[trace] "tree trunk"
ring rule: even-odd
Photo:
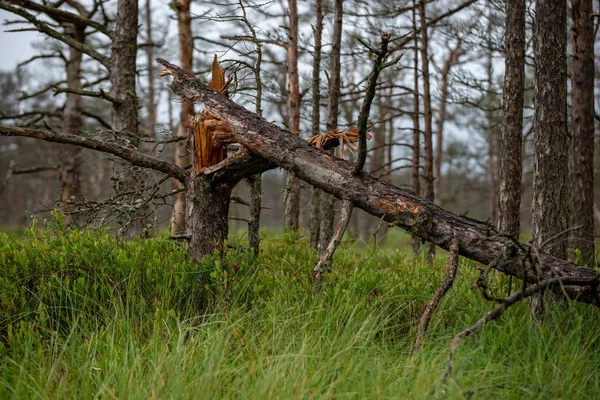
[[[498,191],[496,165],[496,142],[494,124],[494,117],[493,108],[494,104],[493,93],[493,61],[492,44],[491,40],[492,36],[492,6],[489,0],[488,0],[487,5],[489,11],[488,16],[487,39],[487,63],[486,67],[487,71],[486,102],[486,131],[488,146],[488,173],[489,195],[489,217],[492,224],[497,225]]]
[[[413,10],[412,15],[413,31],[415,32],[413,42],[414,50],[413,69],[414,73],[413,82],[413,105],[412,120],[413,124],[411,178],[411,184],[413,192],[416,196],[421,196],[420,173],[420,111],[419,84],[418,80],[419,74],[419,54],[418,50],[419,46],[418,35],[417,36],[416,0],[413,0]],[[419,253],[420,249],[420,239],[413,235],[411,239],[412,248],[415,255]]]
[[[192,35],[190,6],[191,0],[176,0],[172,3],[177,13],[179,39],[178,37],[180,65],[187,70],[192,71],[193,67],[193,39]],[[175,195],[173,207],[173,216],[171,222],[171,230],[173,234],[180,234],[186,230],[186,220],[185,216],[186,204],[186,197],[183,191]],[[189,137],[190,119],[194,114],[194,107],[193,103],[181,103],[180,118],[177,135],[181,137]],[[189,148],[189,140],[184,140],[176,143],[175,148],[175,165],[182,166],[190,163]],[[179,189],[183,187],[182,182],[176,181],[174,184],[174,189]]]
[[[146,109],[147,107],[147,125],[149,134],[154,138],[156,135],[156,122],[157,118],[156,107],[156,100],[154,78],[155,78],[154,61],[154,45],[153,40],[152,19],[151,0],[146,0],[145,12],[146,22],[146,37],[147,43],[145,47],[146,56],[148,61],[147,66],[148,91]]]
[[[287,46],[287,60],[289,80],[288,110],[289,126],[290,131],[295,133],[300,131],[300,98],[298,68],[298,17],[297,4],[296,0],[289,0],[289,38]],[[300,202],[300,191],[301,193],[300,181],[293,176],[293,174],[288,174],[288,181],[286,187],[286,201],[284,218],[285,222],[285,229],[294,231],[299,229]]]
[[[320,87],[320,77],[321,59],[322,37],[323,23],[322,0],[315,0],[315,10],[316,16],[314,46],[314,52],[312,78],[312,121],[311,132],[312,136],[320,135],[320,102],[321,98]],[[319,231],[321,216],[321,193],[319,189],[311,187],[310,209],[309,216],[310,243],[313,248],[318,248],[319,240]]]
[[[111,51],[110,77],[111,85],[111,97],[117,100],[112,105],[112,127],[114,131],[126,135],[133,146],[138,147],[139,142],[137,138],[138,128],[138,101],[136,93],[136,64],[137,52],[138,18],[138,0],[119,0],[117,4],[117,13]],[[115,167],[115,188],[116,192],[130,191],[134,188],[139,188],[142,181],[139,171],[131,168],[125,163],[117,163]],[[131,215],[121,228],[122,234],[131,238],[143,231],[144,221],[140,220],[145,210],[139,210]],[[131,204],[135,204],[137,192],[126,197],[125,201]]]
[[[503,100],[502,129],[500,149],[499,196],[499,218],[498,227],[500,231],[518,237],[520,229],[520,215],[522,172],[522,150],[514,151],[522,148],[524,86],[525,40],[525,0],[509,0],[507,4],[506,21],[505,56],[505,70]]]
[[[222,252],[228,233],[228,216],[231,192],[234,186],[227,183],[220,183],[202,175],[189,177],[186,183],[186,229],[188,237],[188,248],[193,259],[197,261],[215,252]]]
[[[433,184],[434,184],[433,167],[432,121],[432,115],[430,89],[429,58],[428,57],[428,26],[426,18],[425,4],[422,0],[419,4],[421,42],[421,61],[422,69],[423,91],[424,134],[424,168],[423,172],[425,183],[425,198],[433,203],[435,200]],[[428,261],[432,263],[435,250],[435,246],[431,243],[428,250]]]
[[[593,175],[594,161],[594,25],[589,16],[593,13],[592,0],[571,0],[573,58],[571,76],[572,84],[571,127],[571,136],[569,157],[570,209],[569,227],[581,226],[581,228],[570,232],[570,248],[581,250],[581,261],[587,264],[594,261],[594,179]]]
[[[61,157],[63,161],[59,169],[59,176],[61,187],[61,197],[60,199],[63,204],[62,210],[66,213],[64,217],[65,224],[72,223],[72,217],[69,213],[71,208],[66,202],[73,197],[78,198],[81,192],[79,179],[82,161],[81,152],[81,147],[77,146],[68,146],[61,151]],[[73,93],[67,93],[63,114],[63,131],[68,134],[79,135],[83,126],[83,120],[81,102],[81,95]],[[71,47],[69,49],[69,58],[66,65],[66,79],[67,87],[78,90],[82,89],[81,71],[82,53]],[[65,26],[65,33],[81,44],[85,42],[85,34],[84,30],[70,24]]]
[[[334,0],[334,19],[333,28],[332,47],[330,55],[330,78],[328,96],[328,117],[326,127],[327,132],[337,128],[338,124],[339,106],[339,100],[341,81],[341,50],[343,19],[343,0]],[[335,197],[323,193],[321,196],[321,215],[319,245],[319,250],[320,256],[323,255],[332,238],[335,213],[334,209],[335,203]]]
[[[434,167],[434,196],[437,200],[437,203],[442,207],[441,190],[441,185],[442,179],[441,170],[443,155],[443,142],[444,126],[446,118],[446,112],[448,92],[448,76],[451,68],[461,54],[461,41],[459,40],[455,48],[452,49],[441,71],[441,77],[440,102],[437,121],[436,142],[436,151]]]
[[[567,230],[568,208],[567,178],[568,168],[568,141],[566,111],[567,76],[566,69],[566,2],[551,0],[537,0],[536,6],[535,63],[536,80],[535,91],[534,140],[534,170],[533,193],[533,229],[532,233],[535,245],[540,248],[547,241]],[[566,237],[558,237],[546,245],[543,250],[558,258],[566,258]]]

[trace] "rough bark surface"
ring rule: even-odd
[[[535,90],[534,151],[533,206],[532,204],[533,222],[532,233],[535,244],[539,247],[549,239],[564,232],[567,228],[568,210],[567,176],[568,172],[568,141],[566,107],[567,79],[566,46],[566,2],[551,0],[538,0],[536,4],[535,66],[536,80]],[[566,258],[566,237],[562,236],[547,244],[544,250],[558,258]]]
[[[175,0],[172,4],[177,14],[179,55],[180,63],[182,68],[192,72],[193,65],[193,40],[191,26],[190,0]],[[184,232],[186,229],[185,222],[186,198],[185,193],[181,192],[174,197],[173,212],[173,216],[171,222],[171,227],[172,233],[177,234]],[[194,107],[192,103],[181,103],[179,127],[178,125],[177,135],[181,137],[188,137],[190,126],[190,119],[194,114]],[[189,142],[185,140],[176,143],[174,159],[176,165],[181,166],[188,164],[190,160],[189,154]],[[183,187],[181,182],[175,182],[174,189],[179,189]]]
[[[311,130],[312,136],[320,135],[320,102],[321,98],[320,85],[321,52],[322,44],[323,17],[321,0],[315,0],[315,12],[316,18],[314,38],[314,52],[312,78],[312,123]],[[319,238],[319,232],[321,217],[321,193],[319,189],[311,187],[311,191],[309,219],[310,243],[312,247],[318,248]]]
[[[330,64],[329,68],[330,78],[328,94],[328,116],[326,126],[327,132],[337,128],[338,124],[339,108],[339,98],[341,82],[341,50],[343,19],[343,0],[334,0],[334,19],[333,26],[332,47],[330,55]],[[323,193],[321,196],[321,213],[319,245],[319,251],[320,255],[324,254],[333,234],[333,230],[335,213],[334,209],[335,201],[334,197]]]
[[[518,237],[520,226],[520,213],[522,174],[522,144],[525,52],[525,0],[509,0],[507,3],[506,22],[505,55],[505,68],[503,102],[502,129],[500,151],[499,192],[499,214],[498,226],[499,230]]]
[[[582,228],[570,232],[569,248],[581,250],[581,258],[583,262],[588,263],[594,259],[594,245],[593,241],[594,229],[594,179],[593,175],[594,161],[594,23],[589,17],[593,12],[592,0],[571,0],[572,23],[571,32],[573,54],[572,59],[571,83],[572,90],[571,113],[571,135],[569,157],[570,210],[569,227],[581,226]]]
[[[428,25],[426,17],[425,3],[422,0],[419,4],[421,43],[420,49],[421,53],[422,79],[423,83],[423,104],[424,126],[423,136],[424,138],[424,162],[423,175],[425,183],[425,190],[424,195],[427,200],[434,202],[435,200],[434,190],[433,161],[432,115],[430,84],[429,64],[428,49],[429,45],[428,34]],[[430,264],[432,264],[435,247],[432,243],[428,249],[428,259]]]
[[[289,90],[288,99],[288,115],[289,119],[288,124],[290,131],[295,132],[300,132],[300,97],[299,86],[298,63],[298,13],[296,0],[289,0],[289,39],[287,45],[287,58]],[[296,179],[292,174],[288,174],[287,190],[284,217],[284,221],[286,230],[299,230],[300,203],[300,195],[301,193],[300,180]]]
[[[413,125],[412,146],[411,180],[412,192],[417,196],[421,196],[420,171],[420,138],[421,134],[420,127],[420,107],[419,84],[418,78],[419,76],[419,54],[418,50],[419,44],[418,36],[415,34],[413,38],[414,53],[413,64],[413,69],[414,73],[413,80],[413,104],[412,121]],[[411,239],[411,243],[414,254],[418,254],[420,250],[420,239],[413,235]],[[413,10],[412,15],[413,31],[417,32],[416,0],[413,0]]]
[[[228,216],[231,192],[234,185],[219,182],[204,175],[191,176],[186,183],[186,230],[188,238],[188,249],[193,259],[198,260],[216,251],[222,252],[228,233]]]
[[[233,128],[236,141],[279,167],[293,171],[298,177],[339,198],[352,201],[354,205],[443,248],[448,250],[454,237],[458,242],[459,254],[485,264],[495,263],[495,270],[524,279],[529,282],[538,282],[538,273],[528,260],[528,245],[515,243],[504,235],[495,233],[492,227],[448,212],[428,201],[399,188],[364,173],[360,175],[353,174],[353,165],[344,160],[334,157],[309,145],[295,135],[276,126],[233,102],[197,79],[190,79],[190,74],[163,60],[158,60],[173,72],[174,78],[171,89],[184,100],[202,102],[209,111]],[[600,294],[597,287],[598,273],[591,269],[579,266],[545,253],[539,253],[538,262],[549,268],[538,271],[542,280],[558,276],[578,277],[588,281],[596,286],[566,286],[565,290],[568,295],[581,301],[593,303],[600,302]]]

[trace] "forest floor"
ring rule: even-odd
[[[0,234],[0,398],[129,398],[138,399],[158,398],[283,398],[568,398],[577,399],[600,398],[600,309],[570,301],[550,308],[542,322],[531,319],[527,302],[516,305],[473,337],[466,338],[459,347],[446,380],[442,378],[447,369],[452,336],[471,325],[494,306],[469,287],[478,276],[477,264],[461,258],[457,280],[433,317],[420,352],[411,356],[420,315],[443,277],[445,258],[440,254],[431,270],[422,257],[415,259],[405,246],[395,251],[391,236],[383,247],[345,241],[335,256],[334,270],[326,276],[323,291],[315,294],[311,272],[317,256],[305,238],[289,235],[268,236],[262,243],[262,251],[257,260],[240,250],[230,251],[222,262],[216,255],[196,266],[186,258],[185,251],[166,238],[121,242],[106,234],[56,228],[32,229],[17,235]],[[490,287],[502,295],[508,290],[508,278],[496,274]]]

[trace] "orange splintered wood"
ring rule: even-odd
[[[194,152],[193,173],[198,174],[203,170],[220,162],[226,157],[226,147],[229,141],[227,140],[231,135],[232,129],[226,124],[218,120],[211,114],[205,110],[190,119],[193,136],[193,146]],[[215,54],[211,69],[212,75],[209,85],[216,90],[222,93],[226,94],[229,83],[225,81],[225,76],[223,68],[219,67],[216,54]]]

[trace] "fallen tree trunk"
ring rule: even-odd
[[[446,211],[428,201],[365,173],[353,175],[353,165],[342,159],[334,157],[309,145],[305,141],[267,121],[235,103],[197,79],[190,73],[164,60],[158,59],[168,74],[173,75],[173,82],[169,85],[173,92],[184,100],[203,103],[210,113],[233,128],[235,140],[257,155],[280,167],[292,171],[301,179],[343,200],[349,200],[365,211],[426,240],[448,250],[453,238],[457,240],[460,255],[484,264],[493,263],[496,270],[532,283],[557,277],[576,277],[590,283],[586,285],[563,287],[569,297],[585,302],[600,305],[600,294],[598,290],[598,272],[548,255],[528,250],[528,245],[519,243],[504,234],[496,232],[493,227]]]

